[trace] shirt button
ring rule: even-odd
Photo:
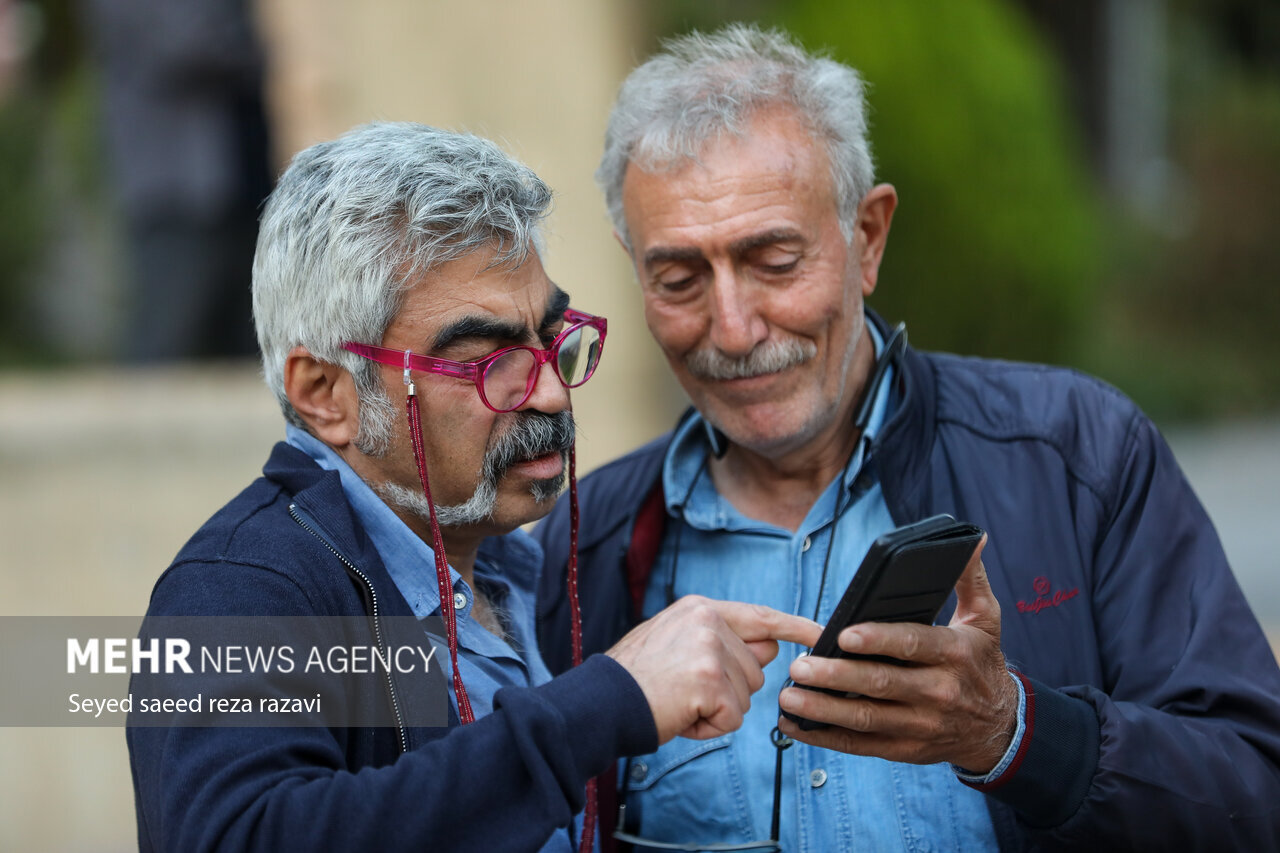
[[[466,595],[458,591],[454,596],[454,606],[455,610],[459,610],[464,609],[467,605],[467,599]]]
[[[822,787],[827,780],[827,776],[826,771],[820,768],[813,770],[810,774],[810,779],[811,787],[816,788]]]
[[[629,773],[630,777],[633,782],[641,782],[646,778],[648,769],[646,764],[642,761],[633,763]]]
[[[802,547],[802,552],[807,552],[811,548],[812,542],[811,536],[807,536],[803,542]]]

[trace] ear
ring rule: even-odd
[[[356,437],[359,423],[358,399],[352,377],[343,367],[317,359],[304,346],[296,346],[287,354],[284,369],[284,389],[290,402],[315,436],[336,449],[342,450]]]
[[[896,191],[892,185],[881,183],[868,192],[860,202],[855,227],[854,251],[858,253],[862,274],[862,288],[864,299],[874,292],[878,279],[878,271],[887,241],[893,215],[897,205]]]

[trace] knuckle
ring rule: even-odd
[[[910,660],[915,659],[919,653],[921,648],[921,638],[919,632],[914,630],[909,630],[904,633],[902,641],[902,647],[903,657]]]
[[[964,694],[958,682],[948,679],[941,679],[933,686],[933,698],[938,705],[944,708],[955,708],[961,703]]]
[[[892,673],[887,665],[882,664],[870,667],[866,679],[868,691],[877,696],[886,694],[892,685]]]
[[[715,650],[720,645],[719,636],[713,626],[700,621],[694,626],[685,632],[688,641],[705,650]]]
[[[972,657],[972,648],[968,640],[972,638],[950,629],[946,629],[950,632],[944,636],[944,640],[939,649],[938,654],[940,659],[955,670],[961,670],[967,667]]]
[[[709,659],[704,657],[691,666],[689,674],[692,678],[696,689],[700,692],[711,690],[723,680],[723,671]]]
[[[944,718],[936,716],[929,716],[923,722],[923,730],[926,742],[934,742],[942,740],[946,735],[948,730]]]
[[[849,727],[857,731],[867,732],[872,730],[873,724],[873,720],[871,710],[867,703],[856,700],[850,709],[849,720]]]
[[[719,613],[710,603],[708,599],[701,599],[690,605],[692,612],[692,617],[700,624],[704,626],[711,626],[717,623],[720,619]]]

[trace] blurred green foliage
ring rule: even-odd
[[[50,285],[46,273],[52,253],[58,250],[58,230],[66,225],[61,221],[69,204],[86,208],[104,205],[102,171],[95,114],[97,96],[75,20],[76,12],[72,0],[46,0],[23,4],[21,22],[35,27],[34,48],[21,66],[10,87],[0,94],[0,364],[33,366],[66,360],[67,356],[49,338],[46,320],[39,315],[39,288]]]
[[[45,207],[36,165],[39,161],[40,137],[31,130],[41,125],[44,110],[35,97],[21,94],[0,105],[0,360],[9,361],[16,352],[29,343],[25,330],[30,324],[24,321],[27,299],[26,280],[39,256],[44,238]]]
[[[1269,54],[1268,63],[1248,64],[1219,41],[1197,12],[1192,3],[1171,29],[1170,153],[1176,169],[1169,216],[1163,228],[1130,221],[1117,240],[1124,248],[1110,277],[1108,295],[1093,344],[1081,354],[1080,365],[1110,379],[1162,419],[1181,420],[1272,412],[1280,406],[1280,212],[1280,57]]]
[[[1096,298],[1103,252],[1100,206],[1065,114],[1059,80],[1034,31],[1012,6],[997,0],[943,3],[926,0],[830,3],[802,0],[781,6],[777,22],[813,49],[828,49],[833,57],[858,68],[869,84],[871,135],[879,180],[895,184],[900,200],[877,292],[869,303],[891,320],[906,319],[913,343],[921,347],[1012,358],[1059,362],[1071,360],[1078,334]]]

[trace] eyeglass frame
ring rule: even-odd
[[[467,380],[473,383],[482,402],[487,408],[496,413],[504,413],[516,410],[527,402],[536,387],[542,366],[549,360],[559,381],[566,388],[578,388],[593,376],[603,352],[603,347],[607,332],[607,318],[567,308],[563,315],[570,324],[560,332],[547,348],[537,348],[526,345],[516,345],[505,347],[474,361],[462,362],[419,354],[407,349],[403,350],[349,341],[342,343],[342,349],[377,363],[404,369],[407,383],[410,370]],[[525,350],[533,354],[534,360],[524,394],[518,403],[506,409],[499,409],[490,403],[483,390],[485,375],[490,365],[514,350]],[[560,373],[558,361],[559,348],[567,336],[584,326],[591,326],[598,331],[600,352],[594,365],[581,381],[570,385]]]

